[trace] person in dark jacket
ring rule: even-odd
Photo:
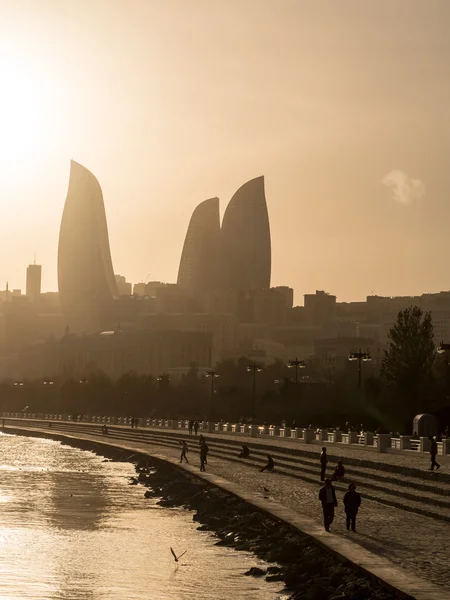
[[[343,465],[342,461],[338,461],[337,465],[333,474],[332,479],[333,481],[337,481],[345,476],[345,469]]]
[[[321,469],[321,481],[325,481],[325,476],[326,468],[328,460],[327,455],[327,451],[326,447],[323,447],[322,450],[320,457]]]
[[[203,442],[200,446],[200,471],[205,471],[205,464],[207,464],[207,456],[209,449],[205,441],[203,441]]]
[[[346,516],[346,526],[348,531],[351,525],[352,531],[356,531],[356,517],[359,508],[361,504],[361,498],[360,494],[356,490],[356,484],[350,484],[347,491],[344,496],[344,504]]]
[[[264,472],[265,470],[272,471],[274,468],[275,464],[271,456],[272,455],[267,455],[267,463],[261,470],[260,468],[260,472]]]
[[[325,479],[325,486],[320,490],[319,495],[319,500],[321,501],[322,505],[324,520],[324,526],[326,531],[330,531],[330,526],[334,519],[334,510],[337,505],[337,501],[336,497],[335,488],[333,487],[330,479]]]
[[[249,457],[250,453],[248,446],[244,445],[242,446],[242,450],[240,453],[238,457],[240,458],[244,458],[245,459]]]
[[[437,471],[440,467],[440,463],[439,465],[436,460],[437,450],[437,443],[436,439],[432,436],[429,436],[430,443],[430,447],[431,465],[429,470],[434,470],[434,466],[436,466]]]

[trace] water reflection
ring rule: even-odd
[[[127,486],[127,478],[134,473],[130,464],[103,462],[99,456],[46,440],[0,435],[0,579],[1,583],[0,600],[20,599],[59,600],[140,600],[152,598],[172,600],[245,598],[255,600],[275,598],[279,585],[243,577],[243,571],[258,563],[252,556],[215,546],[208,535],[197,532],[190,513],[180,510],[162,509],[143,497],[144,489],[140,486]],[[187,553],[177,566],[170,553],[170,546],[180,553],[187,548]]]

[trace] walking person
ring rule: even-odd
[[[351,483],[348,487],[348,491],[345,493],[343,501],[345,509],[346,517],[346,527],[348,531],[351,525],[352,532],[356,532],[356,518],[359,508],[361,504],[361,498],[360,494],[356,490],[356,485]]]
[[[193,431],[194,422],[191,420],[189,420],[188,425],[188,431],[189,435],[192,435]]]
[[[261,470],[260,468],[260,472],[262,472],[267,471],[265,470],[272,471],[274,468],[275,464],[272,457],[268,453],[267,458],[267,463]]]
[[[188,463],[189,462],[187,458],[188,448],[187,442],[185,441],[181,441],[182,447],[180,460],[180,463],[183,463],[183,457],[186,463]]]
[[[195,420],[193,424],[194,431],[195,435],[197,435],[199,427],[199,424],[197,420]]]
[[[325,479],[326,468],[328,460],[326,447],[322,447],[322,451],[320,456],[321,470],[321,481],[324,481]]]
[[[440,463],[439,465],[436,460],[437,450],[437,442],[434,436],[429,436],[430,443],[430,447],[431,465],[429,470],[433,471],[435,466],[437,471],[440,467]]]
[[[205,471],[205,465],[207,462],[207,454],[209,449],[208,448],[207,443],[203,442],[200,447],[200,471]]]
[[[324,487],[320,489],[319,495],[319,499],[322,503],[322,507],[324,520],[324,526],[326,531],[329,531],[332,523],[334,519],[334,510],[337,505],[337,502],[335,490],[330,479],[326,479]]]

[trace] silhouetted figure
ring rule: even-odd
[[[180,463],[183,463],[183,457],[186,463],[188,463],[189,462],[187,458],[188,448],[187,442],[185,441],[183,441],[179,443],[183,444],[182,445],[181,455],[180,459]]]
[[[188,424],[188,429],[189,435],[192,435],[193,431],[194,423],[191,419]]]
[[[271,455],[268,454],[267,457],[267,463],[261,470],[260,468],[260,472],[262,472],[267,471],[265,470],[272,471],[274,468],[275,464],[271,456]]]
[[[105,423],[102,427],[102,434],[104,435],[108,435],[108,429],[106,424]]]
[[[250,451],[248,447],[246,445],[242,445],[242,450],[239,455],[239,458],[243,458],[246,459],[250,455]]]
[[[436,466],[437,471],[440,467],[440,463],[439,465],[436,460],[437,450],[437,443],[436,439],[432,436],[429,436],[430,443],[430,447],[431,465],[429,470],[433,471],[435,466]]]
[[[345,493],[343,501],[344,502],[346,517],[346,527],[348,531],[351,525],[352,531],[356,531],[356,517],[359,508],[361,504],[361,498],[360,494],[356,490],[356,485],[351,483],[348,487],[348,491]]]
[[[321,469],[321,481],[325,481],[325,475],[327,463],[328,462],[327,451],[326,447],[323,447],[322,450],[320,457]]]
[[[199,424],[197,420],[196,420],[193,425],[195,435],[197,435],[199,427]]]
[[[206,443],[207,442],[203,442],[200,447],[200,471],[205,471],[205,464],[207,464],[207,456],[209,449]]]
[[[332,477],[332,481],[337,481],[345,476],[345,469],[343,465],[342,461],[338,461],[337,466],[336,466]]]
[[[331,525],[334,519],[334,510],[337,505],[337,501],[336,497],[335,488],[333,487],[330,479],[325,479],[325,486],[320,490],[319,495],[319,500],[321,501],[322,505],[324,520],[324,526],[326,531],[329,531]]]

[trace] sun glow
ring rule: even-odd
[[[40,77],[39,73],[29,65],[18,61],[14,62],[6,55],[0,58],[0,170],[3,176],[12,170],[15,171],[31,158],[37,156],[48,147],[52,119],[51,110],[51,97],[45,79]]]

